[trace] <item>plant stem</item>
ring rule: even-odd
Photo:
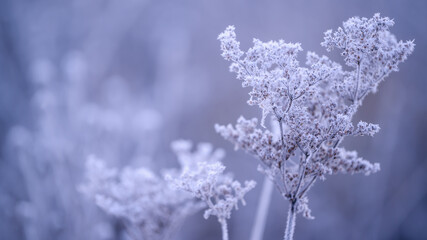
[[[265,176],[263,184],[262,192],[260,198],[257,210],[256,217],[253,228],[252,229],[251,236],[250,240],[262,240],[264,230],[268,213],[269,204],[270,204],[273,187],[273,182],[266,176]]]
[[[354,103],[357,105],[358,105],[359,93],[360,77],[360,62],[358,62],[357,65],[357,69],[356,86],[354,99]]]
[[[299,193],[298,198],[302,198],[304,196],[305,192],[309,190],[312,185],[313,185],[316,180],[318,176],[319,175],[315,175],[309,183],[310,184],[307,184],[305,188]]]
[[[226,219],[220,219],[219,221],[221,225],[222,233],[222,240],[227,240],[229,239],[228,234],[227,224]]]
[[[293,238],[294,233],[296,216],[295,205],[296,202],[295,201],[291,201],[289,205],[289,209],[287,219],[286,227],[284,235],[284,240],[292,240]]]

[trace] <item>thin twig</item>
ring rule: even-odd
[[[302,182],[302,180],[304,176],[306,165],[308,163],[312,156],[314,156],[317,152],[320,147],[320,145],[324,142],[322,141],[311,154],[307,155],[309,156],[306,155],[305,161],[300,165],[301,169],[300,172],[299,181],[296,189],[294,193],[294,197],[296,196],[298,192]]]
[[[315,175],[312,179],[308,185],[306,185],[306,186],[300,193],[298,197],[301,198],[303,197],[305,193],[312,185],[312,183],[313,185],[316,179],[317,179],[318,175]]]
[[[357,66],[357,70],[356,83],[356,87],[354,97],[354,104],[356,104],[357,106],[358,100],[358,96],[360,81],[360,61],[358,61]]]
[[[304,163],[303,161],[300,165],[299,178],[296,190],[294,192],[293,196],[295,197],[297,193],[298,192],[301,185],[302,180],[305,172],[305,167],[306,167],[305,165],[308,161],[313,155],[314,154],[309,154],[307,158],[307,154],[304,161]]]

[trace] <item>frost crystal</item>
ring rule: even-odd
[[[406,60],[407,56],[411,54],[414,48],[413,41],[398,41],[388,30],[395,22],[376,13],[371,19],[354,17],[343,23],[343,27],[336,31],[328,30],[321,45],[330,51],[336,48],[341,50],[346,64],[350,69],[346,70],[339,64],[324,56],[319,56],[312,52],[307,52],[306,67],[301,67],[296,55],[303,50],[299,43],[287,43],[282,40],[263,42],[257,39],[253,39],[253,47],[246,52],[240,50],[234,27],[230,25],[218,38],[221,43],[222,57],[231,62],[230,71],[237,73],[237,79],[242,81],[242,87],[251,87],[249,105],[258,105],[262,111],[261,126],[265,128],[265,118],[270,113],[272,117],[272,131],[259,129],[257,119],[248,120],[240,116],[236,125],[215,126],[217,132],[236,146],[253,155],[261,161],[260,170],[273,180],[283,197],[291,202],[288,220],[288,227],[293,229],[296,213],[301,213],[308,218],[312,218],[307,204],[308,200],[306,193],[317,179],[325,179],[326,175],[341,173],[363,173],[367,175],[379,171],[379,164],[373,164],[357,156],[356,152],[346,150],[338,146],[346,136],[372,136],[379,131],[379,126],[361,121],[354,127],[352,120],[364,97],[371,92],[375,92],[379,83],[393,71],[398,71],[398,64]],[[286,231],[285,239],[292,238],[293,230]]]

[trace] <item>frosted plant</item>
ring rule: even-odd
[[[322,44],[329,52],[335,48],[341,49],[346,65],[352,69],[346,70],[339,64],[323,56],[319,56],[311,52],[307,53],[307,67],[302,67],[297,60],[297,55],[302,49],[300,43],[287,43],[282,40],[277,41],[263,42],[257,39],[253,39],[254,46],[246,52],[240,50],[240,43],[236,40],[235,27],[229,26],[218,38],[221,43],[222,57],[231,62],[230,71],[237,73],[237,79],[242,81],[242,87],[251,87],[249,105],[258,105],[262,111],[261,126],[265,127],[266,115],[272,114],[272,131],[258,128],[258,120],[240,117],[235,126],[229,125],[225,126],[215,125],[217,132],[240,148],[257,157],[262,163],[259,168],[275,185],[283,197],[290,202],[284,239],[293,239],[296,214],[301,212],[306,218],[313,219],[308,204],[307,192],[317,179],[324,180],[326,175],[341,173],[362,173],[366,175],[377,172],[380,168],[378,163],[373,164],[358,156],[355,151],[350,151],[338,146],[346,136],[372,136],[378,131],[380,126],[362,121],[354,125],[351,120],[367,94],[376,91],[379,83],[393,71],[398,71],[398,64],[406,60],[407,56],[411,54],[414,48],[413,41],[399,42],[388,30],[395,22],[376,13],[371,19],[355,17],[348,20],[337,31],[327,30]]]
[[[148,169],[144,168],[134,169],[126,168],[120,172],[116,169],[110,169],[105,166],[104,162],[92,156],[88,159],[86,168],[87,182],[80,187],[81,191],[92,198],[100,208],[109,214],[123,220],[130,236],[134,239],[169,239],[180,225],[185,217],[207,206],[204,216],[206,219],[211,215],[215,215],[221,224],[223,233],[223,239],[228,239],[226,219],[229,219],[233,208],[237,208],[238,200],[245,204],[243,196],[256,185],[254,181],[246,181],[244,187],[229,174],[223,174],[225,168],[220,161],[224,156],[224,152],[220,150],[212,151],[212,146],[207,143],[199,144],[196,151],[191,152],[192,142],[180,140],[172,143],[172,147],[178,158],[181,168],[164,170],[161,178]]]
[[[151,155],[157,147],[158,131],[163,119],[157,111],[147,107],[147,99],[140,92],[136,94],[124,79],[116,76],[96,81],[89,77],[87,59],[79,52],[73,52],[61,60],[64,68],[57,68],[54,62],[41,59],[33,63],[32,83],[35,90],[31,102],[32,117],[31,126],[14,126],[9,133],[10,161],[16,162],[22,175],[21,183],[25,185],[26,198],[19,199],[18,211],[25,234],[25,238],[30,240],[45,239],[108,239],[122,229],[114,229],[113,222],[108,221],[97,209],[94,205],[82,200],[80,195],[76,192],[76,186],[83,178],[86,155],[95,154],[111,165],[128,164],[132,162],[143,162],[148,164]],[[94,89],[100,90],[98,94],[93,94]],[[116,162],[119,158],[125,162]]]
[[[173,143],[173,148],[177,155],[181,165],[182,169],[177,178],[170,177],[177,188],[188,192],[198,199],[202,200],[207,205],[207,209],[204,214],[205,219],[212,215],[216,216],[222,228],[222,240],[228,240],[228,232],[226,220],[230,218],[232,209],[237,207],[240,200],[245,206],[244,196],[247,192],[254,188],[256,183],[253,181],[245,181],[244,185],[234,180],[232,176],[224,173],[225,168],[220,160],[225,156],[222,150],[213,150],[211,145],[206,143],[199,144],[196,151],[191,152],[192,144],[187,141],[178,141]]]
[[[149,240],[169,239],[175,232],[182,222],[185,217],[201,209],[204,205],[199,202],[194,200],[191,195],[173,188],[170,183],[163,178],[158,176],[148,169],[144,168],[134,169],[126,168],[120,172],[115,169],[110,169],[105,166],[104,162],[92,156],[87,160],[87,183],[80,188],[82,192],[94,199],[97,205],[107,213],[120,219],[124,220],[128,233],[132,239],[151,239]]]

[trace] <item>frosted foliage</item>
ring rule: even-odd
[[[233,26],[229,26],[224,33],[220,34],[218,38],[221,42],[222,56],[227,60],[232,61],[230,67],[230,71],[237,73],[237,78],[243,81],[242,87],[251,87],[249,105],[259,105],[263,110],[263,118],[274,109],[279,113],[286,111],[286,97],[299,98],[308,86],[307,78],[305,78],[308,72],[302,71],[297,71],[298,62],[296,59],[298,52],[302,51],[300,44],[285,43],[283,40],[276,42],[272,41],[264,43],[257,39],[253,40],[254,46],[246,52],[246,55],[242,58],[243,54],[239,47],[239,43],[236,39]],[[292,81],[283,81],[283,79],[292,79]]]
[[[25,186],[24,192],[28,192],[28,199],[17,199],[34,213],[22,215],[22,225],[28,239],[104,239],[106,235],[116,232],[112,230],[103,232],[92,224],[103,224],[113,229],[113,224],[97,211],[94,205],[82,200],[76,191],[76,186],[82,178],[86,158],[90,153],[100,157],[106,162],[115,166],[138,162],[147,163],[158,144],[158,131],[162,124],[162,118],[158,111],[150,107],[146,94],[136,93],[128,81],[118,76],[102,78],[93,78],[88,72],[91,68],[84,53],[79,51],[68,53],[58,59],[58,63],[45,59],[35,59],[29,62],[32,83],[28,87],[34,90],[28,110],[33,119],[23,126],[17,125],[11,129],[8,140],[14,161],[24,177],[20,178]],[[118,233],[122,229],[116,229]]]
[[[256,186],[254,181],[245,181],[244,185],[233,179],[232,175],[224,173],[225,167],[221,162],[224,155],[222,150],[213,151],[211,144],[199,144],[195,151],[191,153],[191,143],[186,141],[174,142],[173,147],[182,165],[182,170],[177,178],[171,178],[178,189],[184,190],[190,193],[195,197],[206,203],[207,209],[204,214],[204,217],[207,218],[212,215],[216,216],[221,223],[230,218],[232,209],[235,208],[237,209],[239,200],[245,206],[244,195]]]
[[[283,197],[291,202],[291,214],[301,212],[306,218],[312,218],[308,206],[307,192],[317,179],[325,179],[326,175],[341,173],[362,173],[366,175],[379,171],[379,163],[373,164],[359,157],[355,151],[348,151],[338,146],[346,136],[372,136],[380,130],[378,125],[361,121],[354,126],[352,119],[368,93],[375,92],[379,82],[392,72],[398,70],[398,64],[404,61],[414,48],[413,41],[398,41],[388,30],[393,25],[393,21],[376,13],[371,19],[355,17],[348,20],[336,31],[329,30],[325,32],[325,39],[322,45],[330,51],[336,48],[341,50],[346,64],[350,70],[346,70],[338,63],[331,61],[327,56],[319,56],[311,51],[307,53],[306,66],[301,66],[296,57],[302,50],[300,43],[287,43],[282,40],[263,42],[257,39],[253,39],[253,47],[245,52],[240,50],[234,27],[230,25],[219,37],[223,58],[231,62],[230,71],[237,73],[237,79],[242,81],[242,87],[251,87],[249,105],[258,105],[262,111],[261,127],[265,128],[265,118],[269,113],[272,117],[271,130],[258,128],[258,120],[240,117],[235,125],[215,125],[216,131],[239,148],[253,155],[261,161],[260,170],[273,180]]]
[[[338,28],[335,32],[331,30],[326,31],[324,41],[321,46],[325,46],[329,52],[336,48],[342,50],[341,54],[344,58],[345,62],[348,66],[360,69],[360,75],[359,98],[363,98],[367,93],[376,91],[379,82],[381,81],[393,71],[398,71],[398,64],[406,60],[408,55],[410,55],[414,49],[414,45],[413,41],[397,41],[394,35],[389,32],[389,28],[394,25],[394,21],[386,17],[382,17],[377,13],[371,19],[354,17],[343,23],[343,27]],[[358,73],[353,73],[353,79]]]
[[[273,135],[270,131],[266,130],[264,131],[260,129],[256,128],[258,123],[257,119],[246,120],[242,117],[240,117],[237,122],[235,128],[230,124],[226,126],[215,125],[216,131],[220,133],[224,138],[230,141],[235,144],[235,149],[241,148],[250,153],[254,155],[262,161],[266,166],[271,166],[275,163],[277,159],[280,159],[282,150],[280,142],[274,139]]]
[[[207,208],[203,217],[207,218],[211,215],[216,215],[226,231],[226,219],[230,218],[232,209],[237,208],[239,200],[245,205],[243,196],[250,190],[255,187],[255,181],[246,181],[244,185],[234,180],[230,174],[224,174],[225,167],[222,165],[221,161],[225,154],[219,149],[214,151],[211,144],[205,143],[200,143],[195,151],[191,151],[192,143],[188,141],[180,140],[172,143],[172,149],[176,154],[180,165],[180,169],[168,169],[163,171],[162,178],[146,168],[132,169],[127,167],[120,172],[116,169],[110,169],[105,166],[104,162],[92,156],[88,159],[86,169],[87,182],[80,187],[81,191],[92,198],[100,208],[109,214],[123,220],[127,223],[128,232],[133,239],[169,239],[185,217],[201,209]]]
[[[110,169],[105,166],[104,162],[94,157],[90,157],[87,162],[87,183],[81,187],[81,191],[92,198],[100,208],[109,214],[123,220],[127,225],[127,229],[130,236],[134,239],[169,239],[184,218],[189,215],[197,211],[202,207],[201,203],[194,200],[189,194],[172,188],[170,183],[158,176],[148,169],[144,168],[140,168],[136,169],[126,168],[119,172],[117,169]]]

